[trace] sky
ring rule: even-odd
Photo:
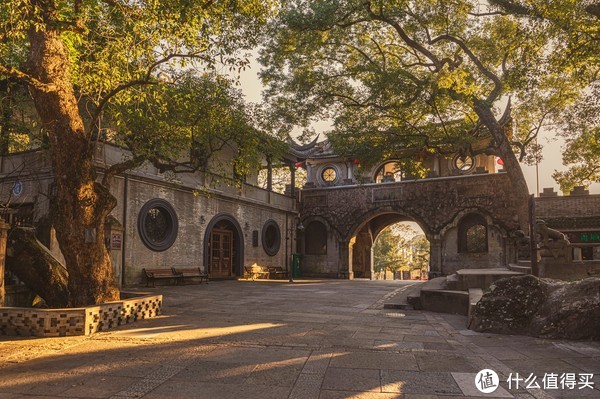
[[[566,168],[562,163],[562,149],[565,141],[546,132],[542,132],[539,138],[539,144],[544,145],[543,155],[543,159],[539,165],[537,175],[535,166],[528,166],[522,163],[522,168],[529,188],[530,194],[535,194],[538,180],[539,180],[539,191],[551,187],[562,196],[558,185],[551,176],[555,170],[565,170]],[[240,79],[241,84],[240,88],[249,102],[260,103],[262,100],[262,85],[258,77],[258,73],[260,70],[260,64],[255,60],[251,60],[250,67],[241,72]],[[324,121],[313,126],[317,132],[321,133],[321,139],[326,138],[322,133],[331,128],[330,124]],[[591,194],[600,194],[600,183],[596,183],[591,185],[589,189]]]

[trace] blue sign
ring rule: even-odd
[[[22,194],[23,190],[23,185],[21,181],[16,181],[13,186],[12,192],[14,196],[19,196]]]

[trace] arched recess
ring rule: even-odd
[[[372,178],[373,182],[377,183],[399,181],[403,179],[401,170],[397,160],[390,160],[379,163],[375,169]]]
[[[441,274],[449,275],[461,269],[492,268],[500,266],[506,266],[511,250],[508,246],[508,236],[506,227],[498,222],[482,209],[473,207],[462,210],[455,215],[452,222],[445,226],[440,232],[442,250],[445,256]],[[478,248],[482,250],[467,251],[463,245],[466,233],[475,226],[481,226],[485,227],[485,245]],[[473,231],[480,235],[484,231],[479,227],[479,231]]]
[[[348,243],[347,272],[349,276],[363,278],[373,278],[373,245],[378,235],[388,226],[401,222],[415,222],[421,229],[431,244],[431,234],[428,225],[418,217],[414,215],[387,207],[383,207],[363,215],[351,229],[351,234],[347,242]]]
[[[203,257],[205,270],[211,274],[211,277],[218,276],[239,276],[243,275],[244,252],[244,236],[241,227],[236,219],[232,215],[225,213],[220,213],[213,217],[207,226],[204,237],[204,255]],[[231,239],[230,254],[231,268],[229,272],[225,272],[221,262],[226,261],[227,249],[225,243],[229,236]],[[213,262],[219,262],[218,266]]]
[[[488,224],[486,219],[482,215],[475,213],[469,213],[461,218],[458,223],[457,244],[458,252],[463,253],[481,253],[488,252]]]
[[[337,272],[338,263],[333,257],[330,260],[331,252],[335,252],[334,243],[338,241],[339,232],[331,226],[325,218],[318,216],[311,216],[301,220],[305,230],[298,234],[298,250],[302,254],[301,265],[302,275],[307,276],[322,276],[337,277]]]
[[[327,255],[327,227],[321,222],[317,220],[312,220],[305,228],[305,250],[306,254],[311,255]]]

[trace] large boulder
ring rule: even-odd
[[[529,275],[498,280],[486,291],[476,307],[469,327],[476,331],[526,335],[549,338],[582,339],[600,340],[600,278],[590,278],[573,282],[539,278]]]

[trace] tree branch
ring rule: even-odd
[[[436,70],[442,69],[443,65],[437,57],[431,52],[419,43],[408,36],[399,24],[395,21],[380,14],[376,14],[372,9],[370,0],[366,0],[363,4],[366,10],[372,19],[380,21],[385,23],[391,26],[398,34],[403,41],[409,46],[417,51],[422,54],[434,63]]]
[[[38,90],[48,93],[56,90],[55,85],[49,84],[44,83],[30,75],[26,73],[11,66],[0,65],[0,74],[6,75],[15,78],[28,84],[34,87]]]
[[[491,91],[486,100],[487,102],[491,102],[497,99],[497,97],[501,94],[503,89],[503,85],[501,81],[498,76],[485,67],[479,59],[475,55],[467,45],[461,40],[453,36],[446,34],[437,37],[431,40],[430,44],[434,44],[439,41],[446,40],[454,43],[458,45],[469,58],[476,66],[482,74],[490,79],[494,84],[494,89]]]
[[[97,123],[104,108],[111,99],[120,92],[135,86],[156,84],[159,82],[152,79],[152,73],[157,67],[175,58],[182,58],[201,59],[210,62],[211,60],[199,54],[190,54],[172,53],[156,61],[148,67],[144,77],[124,83],[116,87],[105,95],[100,101],[91,119],[88,127],[88,136],[92,136],[89,133],[92,132],[94,127]]]

